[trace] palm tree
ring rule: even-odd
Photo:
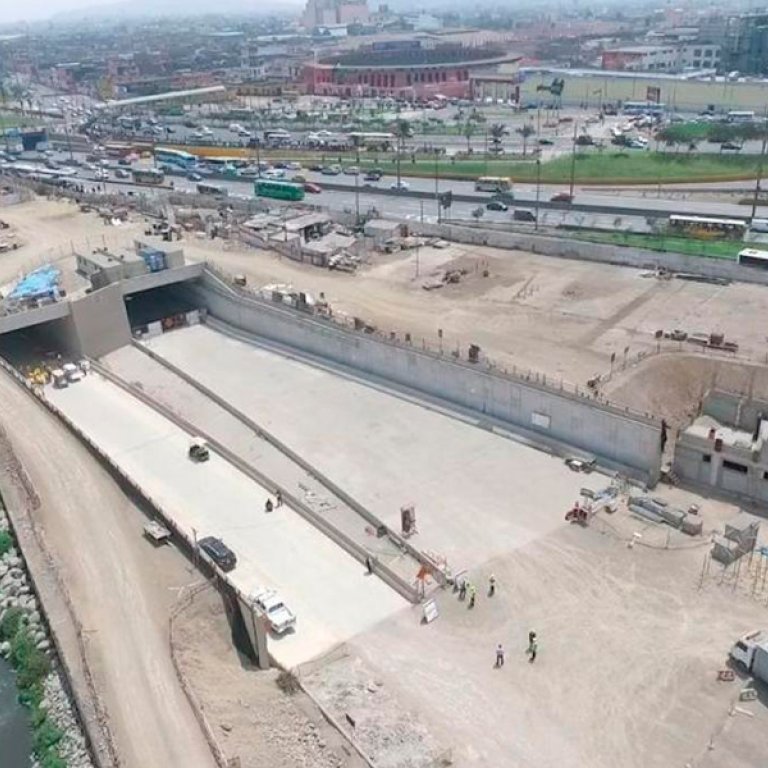
[[[405,139],[411,137],[413,133],[411,123],[407,120],[398,117],[395,123],[393,132],[397,142],[397,188],[400,189],[401,177],[401,155],[404,148]]]
[[[527,123],[515,131],[522,137],[523,143],[523,156],[525,157],[527,153],[527,141],[529,137],[535,134],[535,130],[533,126]]]
[[[499,155],[502,151],[502,143],[504,135],[507,133],[507,128],[504,124],[498,123],[490,124],[489,131],[492,146],[491,153]]]
[[[468,120],[462,127],[462,133],[465,138],[467,142],[467,153],[469,154],[471,151],[471,137],[475,134],[476,130],[476,126],[473,122]]]

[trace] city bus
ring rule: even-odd
[[[494,177],[489,176],[485,177],[479,177],[475,182],[475,191],[484,192],[511,193],[513,188],[512,179],[505,177]]]
[[[666,110],[666,105],[662,103],[658,103],[649,101],[628,101],[623,104],[623,113],[629,115],[662,115]]]
[[[733,110],[728,112],[726,118],[729,123],[747,123],[755,121],[755,111],[750,111]]]
[[[743,239],[748,227],[745,221],[737,219],[725,219],[708,217],[672,215],[669,219],[669,229],[674,232],[680,232],[699,239],[733,239],[738,240]]]
[[[257,179],[254,185],[254,191],[256,196],[295,201],[303,200],[305,195],[303,185],[284,181],[265,179]]]
[[[142,168],[140,169],[133,169],[132,172],[133,182],[136,184],[150,185],[154,186],[163,185],[165,178],[163,171],[152,168]]]
[[[763,269],[768,269],[768,251],[759,250],[747,248],[739,252],[738,257],[738,262],[740,265],[756,267]]]
[[[196,168],[198,161],[196,156],[188,152],[167,148],[159,147],[154,150],[154,155],[156,163],[177,167],[189,172]]]
[[[360,132],[352,132],[348,134],[349,142],[354,146],[369,149],[377,149],[381,151],[388,151],[397,141],[394,133]]]
[[[196,189],[199,195],[209,195],[219,197],[226,197],[228,194],[228,190],[222,186],[203,182],[197,184]]]

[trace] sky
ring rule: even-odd
[[[135,0],[129,1],[123,0],[0,0],[0,24],[21,21],[40,21],[60,13],[69,12],[89,11],[111,6],[120,12],[128,10],[136,12],[139,8],[143,11],[153,11],[156,15],[164,12],[177,13],[188,11],[197,13],[209,10],[213,12],[241,11],[248,12],[265,8],[264,3],[259,0],[206,0]],[[269,3],[269,7],[275,10],[287,7],[294,7],[300,0],[277,0]]]

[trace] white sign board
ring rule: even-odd
[[[534,411],[531,415],[531,423],[535,426],[546,429],[550,429],[550,416],[545,414],[539,413]]]
[[[425,623],[430,623],[434,620],[439,617],[439,610],[435,599],[433,598],[426,601],[423,605],[423,615]]]

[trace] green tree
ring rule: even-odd
[[[462,127],[462,134],[467,142],[467,152],[469,153],[471,150],[471,140],[472,136],[476,133],[476,126],[471,120],[467,120]]]
[[[525,123],[522,127],[518,128],[516,132],[522,137],[523,143],[523,156],[525,157],[527,154],[527,142],[529,137],[535,134],[535,128],[529,123]]]
[[[502,145],[504,136],[508,133],[507,128],[504,124],[499,123],[495,123],[490,125],[488,130],[491,142],[491,153],[498,155],[503,151]]]

